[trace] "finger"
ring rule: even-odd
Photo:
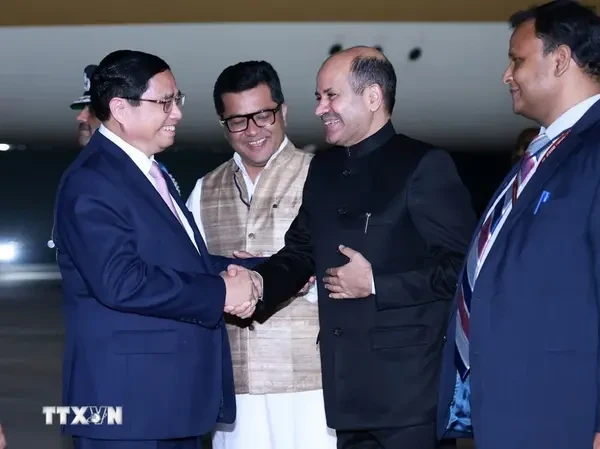
[[[333,293],[329,294],[329,297],[333,299],[347,299],[351,297],[344,292],[340,292],[342,293]]]
[[[337,276],[337,274],[341,267],[333,267],[335,268],[330,268],[326,270],[326,274],[330,275],[331,276]]]
[[[244,259],[256,257],[254,255],[246,251],[240,250],[238,251],[233,251],[233,255],[235,258]]]
[[[244,311],[240,316],[242,319],[246,319],[251,317],[253,314],[255,310],[255,306],[253,305],[252,305]]]
[[[335,277],[325,277],[324,276],[323,281],[326,284],[335,285],[339,285],[341,284],[341,280],[339,278]]]
[[[326,285],[326,289],[332,292],[338,293],[341,292],[345,292],[346,290],[342,286],[338,285]]]
[[[251,316],[255,309],[255,302],[247,302],[237,307],[235,311],[235,315],[239,316],[241,318],[247,318]]]
[[[247,309],[249,308],[251,303],[250,301],[246,301],[246,302],[239,304],[233,308],[233,309],[230,313],[234,315],[239,316]]]
[[[227,266],[227,273],[231,276],[235,276],[240,272],[244,270],[244,268],[238,265],[234,264],[231,264]]]

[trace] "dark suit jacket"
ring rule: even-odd
[[[311,274],[316,272],[318,280],[320,323],[320,344],[324,393],[328,426],[337,429],[368,429],[404,426],[434,422],[437,397],[438,368],[445,325],[459,270],[475,223],[469,195],[458,176],[452,160],[447,153],[402,135],[397,135],[389,122],[379,132],[350,149],[336,148],[317,153],[311,164],[305,186],[303,203],[287,234],[285,247],[256,269],[264,278],[264,307],[273,307],[299,290]],[[326,269],[346,264],[347,259],[338,252],[338,244],[344,244],[362,253],[373,266],[376,294],[364,299],[336,300],[330,299],[322,281]]]
[[[502,227],[477,279],[471,301],[470,346],[471,378],[471,415],[478,449],[526,448],[531,449],[591,449],[594,432],[600,431],[599,321],[600,295],[600,103],[596,103],[576,124],[569,135],[539,167],[519,197],[513,210]],[[455,383],[454,349],[455,309],[449,324],[444,358],[438,426],[439,435],[444,434]],[[514,175],[514,168],[492,199],[490,205]]]
[[[191,216],[169,178],[165,176],[173,196],[189,221],[202,255],[197,252],[184,229],[145,176],[123,150],[97,132],[65,173],[59,185],[56,202],[54,239],[57,249],[57,258],[63,279],[66,331],[63,379],[63,404],[71,406],[123,406],[123,425],[77,425],[66,428],[72,434],[105,439],[160,439],[201,435],[211,430],[217,421],[232,422],[235,417],[234,383],[227,335],[223,322],[225,283],[218,273],[225,269],[228,259],[209,255]],[[252,267],[256,260],[235,261]]]

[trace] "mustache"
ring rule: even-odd
[[[340,120],[341,122],[341,119],[339,115],[332,113],[326,113],[321,116],[321,120],[323,121],[334,120]]]
[[[78,125],[78,131],[86,131],[91,132],[91,126],[88,124],[81,122]]]

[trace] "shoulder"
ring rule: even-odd
[[[401,134],[397,134],[384,146],[384,159],[387,166],[395,170],[400,168],[403,171],[412,172],[413,178],[422,174],[435,176],[437,171],[455,170],[455,166],[454,161],[449,152],[428,142],[420,140]]]
[[[290,153],[293,157],[309,163],[311,162],[315,155],[314,154],[304,150],[298,148],[292,145],[290,145]]]
[[[337,146],[333,146],[327,148],[321,149],[314,153],[311,161],[311,165],[316,166],[323,165],[327,165],[338,162],[344,158],[345,154],[345,148]]]
[[[89,162],[72,170],[63,177],[60,193],[64,199],[77,197],[92,196],[96,196],[100,197],[107,196],[115,196],[120,197],[119,190],[115,182],[108,173],[91,160]]]
[[[221,179],[226,175],[231,172],[237,167],[232,157],[230,159],[224,162],[206,174],[198,180],[197,184],[201,181],[205,186],[210,185],[217,181]]]
[[[110,165],[105,156],[101,150],[95,150],[80,154],[65,171],[61,179],[59,191],[68,190],[74,188],[79,188],[84,191],[89,190],[97,190],[97,185],[103,185],[109,183],[110,173]]]

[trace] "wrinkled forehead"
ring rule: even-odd
[[[322,93],[330,89],[342,89],[348,85],[349,66],[336,63],[326,63],[319,71],[317,75],[317,92]]]

